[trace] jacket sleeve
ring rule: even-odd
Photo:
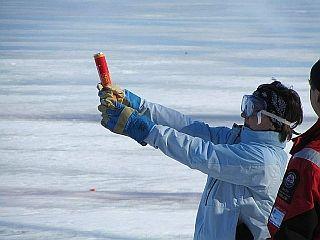
[[[187,126],[195,122],[191,117],[183,114],[177,111],[163,106],[159,104],[154,103],[143,100],[140,107],[139,112],[144,115],[150,118],[155,124],[167,126],[175,129],[179,131],[186,126]]]
[[[145,140],[150,145],[161,150],[166,155],[193,169],[196,169],[215,178],[236,184],[251,186],[258,183],[265,178],[265,167],[263,163],[263,156],[258,152],[254,152],[249,146],[247,150],[245,145],[237,144],[232,145],[224,144],[215,144],[197,137],[193,137],[170,128],[157,125],[152,130],[149,135]]]
[[[320,212],[319,199],[320,171],[317,165],[308,160],[300,158],[292,158],[289,163],[285,176],[279,190],[274,207],[278,212],[281,211],[284,217],[279,229],[274,222],[269,220],[268,226],[271,233],[275,235],[273,239],[300,240],[315,239],[314,235],[319,226]]]
[[[197,121],[193,119],[189,116],[183,114],[177,111],[163,106],[155,103],[148,102],[144,99],[139,110],[140,113],[148,117],[156,124],[166,126],[172,128],[176,130],[194,137],[198,137],[204,140],[213,142],[215,144],[226,143],[229,141],[234,142],[235,136],[231,136],[232,132],[230,128],[224,127],[211,127],[206,123],[201,121]]]
[[[310,210],[298,216],[283,223],[280,230],[275,234],[274,240],[280,240],[284,239],[289,240],[310,240],[315,239],[313,236],[318,224],[318,221],[319,217],[316,212],[315,210]]]

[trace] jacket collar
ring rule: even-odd
[[[270,131],[256,131],[249,129],[251,128],[244,127],[242,128],[241,137],[241,142],[244,143],[261,143],[267,145],[271,145],[279,147],[283,149],[285,148],[286,144],[286,142],[280,142],[279,138],[279,134],[278,132]]]
[[[311,128],[301,135],[293,139],[292,140],[294,144],[290,152],[290,154],[293,154],[299,151],[304,148],[307,144],[314,140],[320,140],[320,117],[317,121]]]

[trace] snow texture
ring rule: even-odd
[[[112,134],[100,126],[96,85],[98,78],[92,55],[101,51],[106,54],[113,81],[151,101],[157,102],[218,126],[232,126],[233,122],[242,123],[239,113],[242,95],[252,93],[259,84],[269,82],[274,77],[297,90],[302,98],[306,121],[297,129],[303,131],[311,126],[316,119],[308,100],[308,76],[310,68],[320,55],[319,1],[284,0],[259,1],[165,0],[161,1],[89,0],[0,0],[0,202],[0,239],[11,240],[16,239],[31,240],[88,239],[192,239],[197,208],[206,176],[194,170],[189,169],[166,157],[152,147],[143,147],[128,138]]]

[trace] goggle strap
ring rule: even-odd
[[[257,124],[260,125],[262,121],[262,117],[261,114],[262,116],[262,111],[259,111],[257,114]]]
[[[260,113],[261,115],[261,113],[267,116],[275,119],[280,122],[289,126],[292,127],[294,126],[294,124],[290,122],[285,119],[278,116],[272,113],[268,112],[264,110],[261,110],[258,114]],[[259,121],[259,118],[258,119]]]

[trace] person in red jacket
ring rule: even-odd
[[[293,140],[294,144],[290,152],[293,156],[290,160],[282,183],[279,189],[277,197],[269,218],[268,224],[268,228],[271,235],[271,239],[292,240],[320,239],[320,59],[313,66],[310,73],[310,98],[311,104],[315,112],[318,116],[317,122],[308,130],[303,134]]]

